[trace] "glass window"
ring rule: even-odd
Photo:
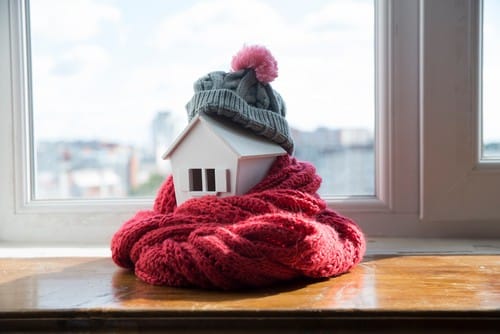
[[[500,1],[494,0],[483,0],[483,25],[482,74],[482,118],[483,150],[482,158],[487,160],[494,159],[500,159],[500,102],[498,94],[498,90],[500,86]]]
[[[202,169],[189,169],[189,190],[192,191],[203,191],[203,190]]]
[[[215,169],[206,169],[205,171],[206,175],[207,189],[205,189],[209,192],[215,192],[216,190],[216,186]]]
[[[192,83],[204,74],[216,70],[229,71],[231,57],[245,44],[261,44],[267,46],[278,60],[279,76],[272,84],[287,103],[287,119],[293,131],[296,147],[295,155],[300,159],[312,162],[324,180],[320,192],[323,196],[354,195],[374,196],[374,167],[374,4],[372,0],[320,0],[306,1],[268,0],[144,1],[85,0],[79,1],[45,0],[30,2],[34,162],[34,199],[99,198],[121,198],[131,196],[154,196],[159,185],[170,171],[168,163],[161,160],[161,155],[187,123],[184,105],[192,97]]]

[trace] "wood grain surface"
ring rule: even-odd
[[[140,332],[158,328],[191,332],[212,330],[229,332],[266,331],[303,332],[336,328],[351,332],[362,332],[363,328],[373,332],[377,328],[390,328],[404,332],[434,329],[479,330],[482,334],[500,327],[500,255],[460,255],[446,256],[429,255],[424,256],[376,256],[368,258],[352,271],[339,277],[317,281],[305,280],[290,282],[263,289],[230,292],[210,291],[152,286],[139,281],[132,272],[116,267],[109,258],[58,258],[0,259],[0,328],[14,328],[58,330],[72,329],[98,331],[107,328],[118,328]]]

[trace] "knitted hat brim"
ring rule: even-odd
[[[255,134],[263,136],[278,144],[291,154],[293,153],[293,143],[290,138],[289,128],[286,119],[277,113],[266,109],[258,108],[248,104],[245,100],[231,90],[225,89],[216,89],[212,90],[206,90],[197,92],[188,103],[186,107],[189,120],[195,117],[198,113],[203,112],[210,115],[217,115],[225,117],[238,124],[254,132]]]

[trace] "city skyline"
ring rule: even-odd
[[[176,136],[168,131],[173,128],[171,114],[167,111],[159,111],[150,123],[149,132],[151,141],[148,145],[136,146],[122,143],[97,140],[66,140],[38,141],[36,146],[35,179],[35,198],[40,199],[73,198],[116,198],[132,196],[153,196],[170,171],[170,163],[160,158]],[[373,135],[365,129],[336,129],[320,127],[313,131],[302,131],[292,127],[291,132],[295,142],[295,150],[294,155],[297,159],[310,162],[317,168],[317,172],[323,179],[320,195],[356,195],[369,196],[374,194],[375,163],[374,140]],[[500,153],[500,143],[491,146],[489,154],[495,156]]]
[[[104,197],[109,198],[133,196],[152,196],[170,172],[168,161],[161,160],[161,155],[171,143],[164,140],[172,141],[175,137],[162,135],[172,127],[172,119],[167,111],[159,111],[150,125],[151,144],[142,147],[96,140],[86,140],[39,141],[36,148],[35,196],[40,199],[63,198],[85,198]],[[358,130],[330,129],[324,127],[311,132],[292,129],[296,146],[294,155],[300,160],[306,160],[317,166],[318,172],[323,178],[323,185],[320,191],[323,195],[371,195],[374,191],[374,165],[373,138],[369,133]]]

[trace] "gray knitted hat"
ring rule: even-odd
[[[273,90],[269,83],[277,76],[277,63],[266,48],[259,46],[249,46],[244,48],[233,58],[232,65],[233,72],[226,73],[221,71],[212,72],[197,80],[194,85],[195,94],[186,106],[189,121],[201,112],[211,115],[216,115],[226,117],[235,123],[275,142],[284,148],[288,153],[292,154],[294,146],[289,127],[285,118],[286,114],[285,103],[279,94]]]

